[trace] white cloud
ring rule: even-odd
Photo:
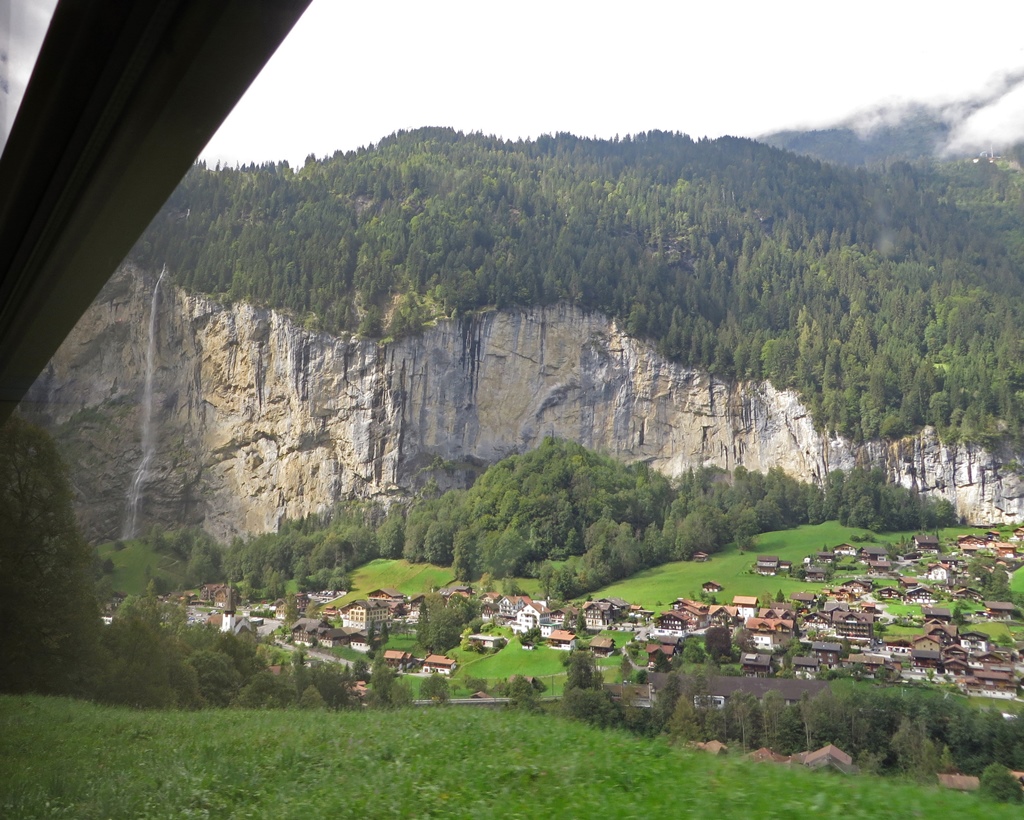
[[[990,150],[994,147],[998,151],[1024,139],[1024,83],[1018,83],[1015,87],[990,105],[970,114],[954,129],[947,146],[947,152],[963,152],[971,150]]]

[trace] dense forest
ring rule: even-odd
[[[290,168],[286,163],[230,169],[194,166],[136,246],[132,259],[155,270],[165,263],[185,288],[288,310],[310,327],[380,338],[416,332],[433,319],[479,309],[569,301],[616,317],[630,333],[652,341],[665,356],[729,377],[759,379],[799,390],[819,426],[855,439],[898,436],[932,423],[944,438],[989,442],[1024,430],[1024,303],[1022,299],[1024,184],[1010,166],[985,163],[940,168],[895,162],[878,171],[836,167],[743,139],[693,140],[685,135],[655,132],[609,141],[561,135],[514,142],[439,128],[392,135],[375,146]]]

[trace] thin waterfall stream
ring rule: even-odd
[[[153,386],[157,340],[157,314],[160,288],[166,274],[166,264],[162,270],[153,291],[149,320],[145,378],[142,406],[141,435],[141,445],[142,455],[130,484],[126,500],[125,517],[122,532],[122,539],[135,538],[137,526],[139,505],[144,487],[148,478],[149,467],[155,452],[156,441],[152,421]]]

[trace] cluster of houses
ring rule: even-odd
[[[917,534],[907,547],[898,554],[890,557],[888,548],[869,545],[859,548],[846,544],[840,545],[833,550],[820,552],[805,559],[804,579],[811,582],[827,571],[829,565],[845,556],[852,557],[866,565],[868,574],[876,577],[895,576],[898,565],[919,562],[925,563],[922,577],[936,584],[954,587],[966,573],[968,561],[977,556],[987,556],[995,559],[996,565],[1008,570],[1014,570],[1020,563],[1018,544],[1024,537],[1024,528],[1017,528],[1010,541],[1002,541],[999,531],[989,531],[983,535],[967,534],[959,536],[954,550],[944,555],[937,535]]]
[[[713,603],[724,589],[711,579],[703,585],[703,600],[680,598],[655,618],[653,612],[614,596],[554,608],[529,596],[488,592],[477,598],[482,619],[513,631],[528,650],[537,635],[553,649],[576,650],[584,633],[648,626],[645,647],[649,670],[664,669],[681,650],[684,639],[718,626],[729,630],[743,650],[739,665],[747,679],[771,678],[787,669],[797,680],[810,681],[830,670],[845,669],[867,677],[953,680],[967,693],[1012,698],[1017,692],[1016,651],[994,647],[986,634],[973,630],[960,631],[948,609],[936,605],[946,599],[981,602],[981,593],[969,586],[954,585],[965,568],[966,555],[985,551],[1003,561],[1016,561],[1016,543],[1024,539],[1024,528],[1017,530],[1011,543],[998,540],[998,532],[960,537],[955,554],[943,556],[936,536],[918,535],[897,562],[935,558],[922,576],[897,575],[885,547],[842,545],[815,553],[804,560],[803,575],[809,580],[831,576],[828,567],[849,556],[865,564],[865,574],[819,592],[796,592],[785,602],[762,605],[755,596],[735,595],[729,603]],[[292,642],[300,645],[345,646],[364,652],[373,648],[386,624],[417,624],[425,595],[408,596],[395,589],[380,588],[342,606],[321,605],[318,618],[301,618],[290,626]],[[882,639],[876,627],[888,603],[921,604],[924,624],[920,634]],[[438,655],[419,660],[406,652],[387,650],[384,659],[399,672],[421,669],[451,675],[456,661]],[[765,576],[792,571],[790,563],[764,554],[758,557],[753,571]],[[1015,610],[1012,602],[984,601],[984,611],[976,616],[1001,621],[1012,617]],[[207,584],[200,591],[201,600],[221,606],[231,598],[227,585]],[[483,651],[498,649],[503,637],[490,631],[469,636],[469,644]],[[454,585],[437,591],[444,600],[475,597],[471,585]],[[616,650],[611,638],[593,637],[588,646],[595,655],[607,656]],[[316,595],[296,597],[298,610],[323,599]],[[288,607],[277,601],[281,614]]]
[[[578,629],[596,633],[622,622],[645,622],[653,613],[619,598],[604,598],[577,606],[550,608],[545,601],[535,600],[526,595],[505,595],[488,592],[479,598],[482,619],[508,628],[524,638],[535,629],[550,648],[572,652],[579,644]],[[341,607],[323,607],[318,618],[300,618],[290,628],[292,642],[299,645],[336,647],[345,646],[364,653],[372,648],[384,625],[399,621],[410,624],[417,623],[425,595],[407,596],[394,589],[378,589]],[[442,656],[433,655],[420,660],[405,652],[387,650],[384,654],[385,661],[398,671],[423,671],[449,675],[455,670],[455,661]],[[481,633],[468,636],[469,643],[484,651],[498,648],[505,640],[499,633]],[[597,656],[607,656],[615,650],[614,642],[607,638],[594,638],[589,647]],[[461,585],[440,589],[439,593],[446,601],[455,596],[470,598],[474,595],[472,587]],[[531,640],[522,640],[523,648],[533,648]],[[333,626],[328,619],[341,620],[341,626]]]
[[[860,769],[854,764],[851,756],[831,744],[814,751],[802,752],[791,755],[782,755],[767,747],[763,747],[747,754],[746,758],[755,762],[772,763],[786,765],[797,765],[812,769],[833,769],[846,774],[856,774]],[[728,753],[728,746],[716,740],[705,742],[693,742],[688,744],[693,748],[718,756]]]
[[[857,597],[871,592],[870,583],[860,582],[844,586],[845,600],[819,600],[816,596],[799,592],[792,596],[792,606],[758,607],[756,599],[737,595],[731,605],[717,605],[683,599],[675,601],[671,610],[653,620],[662,642],[647,646],[651,670],[658,667],[656,652],[671,659],[684,636],[718,625],[746,631],[739,633],[752,650],[741,654],[740,663],[744,677],[769,677],[783,670],[784,658],[778,653],[800,639],[805,652],[790,659],[795,677],[805,679],[817,678],[824,670],[847,669],[863,676],[889,679],[945,676],[968,694],[1015,698],[1018,682],[1015,670],[1016,651],[994,647],[987,633],[970,630],[961,632],[947,608],[923,606],[924,623],[921,635],[874,640],[873,630],[878,614],[872,602],[857,603]],[[995,619],[1007,618],[1014,605],[1003,602],[986,602],[985,616]],[[865,651],[874,645],[876,652]]]
[[[917,577],[896,576],[894,585],[881,586],[877,574],[892,570],[885,548],[869,546],[859,548],[846,544],[807,557],[805,575],[817,579],[820,565],[838,561],[840,556],[852,556],[867,565],[867,577],[851,579],[820,594],[801,592],[792,594],[788,602],[761,606],[756,597],[736,595],[729,604],[708,603],[724,589],[712,580],[702,586],[708,600],[676,599],[669,610],[654,618],[650,635],[658,641],[647,646],[650,670],[663,668],[662,658],[673,658],[685,637],[716,627],[726,627],[739,638],[738,644],[745,649],[739,660],[744,677],[759,678],[774,676],[786,666],[797,679],[815,679],[826,670],[847,669],[865,677],[937,679],[956,682],[965,693],[1005,698],[1015,697],[1019,681],[1015,666],[1017,651],[995,647],[985,633],[974,630],[960,632],[949,609],[934,605],[944,598],[982,603],[981,592],[968,586],[950,586],[965,563],[962,550],[984,551],[1011,562],[1016,557],[1016,545],[995,540],[996,532],[983,537],[971,535],[959,538],[958,554],[928,565],[927,579],[946,585],[941,591]],[[921,633],[882,640],[875,633],[887,603],[921,604],[924,624]],[[984,608],[973,617],[997,621],[1011,619],[1016,609],[1011,602],[983,601]],[[939,555],[940,543],[935,536],[917,535],[906,557],[916,561],[929,554]],[[756,574],[771,575],[791,569],[776,557],[761,555],[752,569]],[[799,641],[800,654],[793,656],[794,641]],[[1018,529],[1014,538],[1024,539],[1024,529]]]
[[[485,593],[481,599],[481,618],[509,628],[514,632],[521,635],[538,628],[542,638],[549,640],[555,631],[578,630],[582,627],[590,633],[613,628],[620,623],[645,623],[654,613],[619,598],[611,597],[588,601],[579,606],[569,605],[552,609],[544,601],[534,600],[525,595],[503,595],[496,593]]]
[[[819,551],[805,558],[799,570],[800,578],[809,583],[825,583],[838,563],[849,558],[863,565],[866,574],[872,577],[894,577],[899,564],[927,561],[923,575],[928,581],[952,587],[963,576],[969,560],[977,555],[991,556],[1010,570],[1019,562],[1018,545],[1024,538],[1024,528],[1017,528],[1010,541],[1002,541],[999,531],[989,531],[983,535],[971,534],[959,536],[955,553],[943,555],[938,537],[930,534],[917,534],[899,555],[891,556],[889,548],[872,545],[857,546],[843,543],[830,550]],[[759,555],[752,568],[757,575],[770,576],[793,573],[792,563],[770,555]]]

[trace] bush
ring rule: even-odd
[[[449,683],[447,677],[435,673],[424,680],[420,690],[420,697],[425,700],[428,699],[437,704],[447,703],[450,696],[450,692]]]
[[[980,777],[980,792],[989,799],[999,802],[1014,802],[1019,803],[1024,801],[1024,793],[1020,784],[1010,773],[1006,767],[998,763],[993,763],[986,767]]]

